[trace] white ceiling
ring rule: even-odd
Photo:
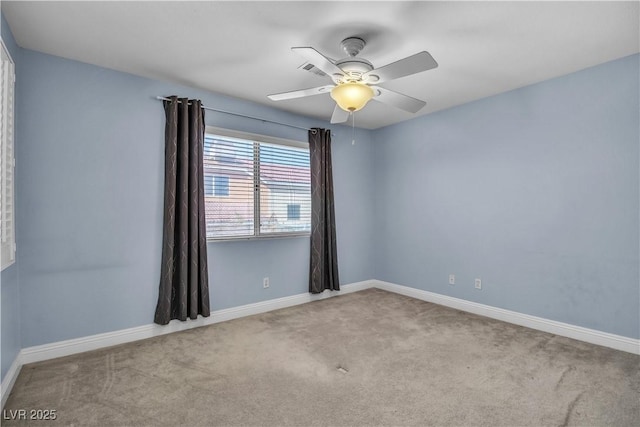
[[[152,78],[176,82],[256,102],[287,111],[328,120],[335,106],[328,94],[293,100],[275,102],[266,98],[269,94],[331,84],[330,80],[296,68],[305,61],[289,49],[294,46],[312,46],[333,59],[345,57],[338,43],[347,36],[360,36],[368,42],[360,55],[378,67],[424,50],[429,51],[440,65],[435,69],[380,85],[428,102],[417,115],[426,114],[572,72],[639,52],[639,2],[380,2],[376,1],[338,2],[288,2],[284,1],[234,2],[62,2],[2,1],[1,7],[17,42],[21,47]],[[407,120],[416,116],[373,101],[356,115],[356,126],[372,129]]]

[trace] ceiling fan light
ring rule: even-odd
[[[355,82],[348,82],[335,86],[331,91],[331,97],[335,100],[339,107],[346,111],[352,112],[360,110],[366,105],[368,101],[372,99],[374,95],[374,91],[368,85]]]

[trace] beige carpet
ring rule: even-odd
[[[640,357],[488,319],[375,289],[371,289],[326,300],[92,352],[24,366],[5,407],[3,425],[196,426],[376,426],[417,425],[460,426],[567,426],[640,426]],[[16,409],[56,409],[56,421],[11,421],[5,419]]]

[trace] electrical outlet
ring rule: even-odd
[[[477,278],[475,280],[475,288],[477,289],[481,289],[482,287],[481,279]]]
[[[263,278],[263,288],[265,288],[265,289],[270,287],[270,282],[268,277],[264,277],[266,278]]]
[[[454,274],[450,274],[449,277],[449,284],[451,285],[455,285],[455,276]]]

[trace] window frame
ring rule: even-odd
[[[16,245],[15,234],[16,226],[15,203],[15,168],[16,164],[15,157],[15,83],[16,79],[15,64],[4,42],[0,37],[0,47],[3,57],[6,56],[6,65],[8,65],[8,74],[2,74],[3,78],[0,82],[0,90],[6,89],[8,93],[8,100],[3,97],[2,102],[6,104],[6,116],[1,117],[0,136],[0,188],[0,272],[16,262]],[[9,220],[10,226],[6,227],[6,205],[10,205]],[[0,67],[5,67],[5,58],[0,61]],[[11,188],[8,192],[6,180],[10,181]],[[1,109],[5,113],[5,108]]]
[[[207,237],[207,242],[213,243],[220,242],[226,242],[250,240],[258,240],[284,238],[299,237],[310,237],[311,231],[277,232],[261,232],[260,229],[261,202],[260,197],[260,185],[259,181],[260,174],[260,162],[254,162],[253,167],[254,184],[253,195],[253,235],[214,237]],[[265,135],[212,126],[205,126],[205,134],[208,135],[233,138],[260,143],[264,143],[305,149],[309,150],[308,142],[299,141]],[[258,184],[256,185],[256,179],[258,180]]]

